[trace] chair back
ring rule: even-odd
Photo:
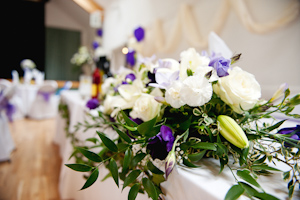
[[[12,71],[12,76],[13,84],[19,84],[19,73],[15,70]]]

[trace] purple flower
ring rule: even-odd
[[[136,118],[134,119],[130,117],[129,117],[131,120],[139,125],[139,124],[143,123],[143,120],[139,119],[141,118]]]
[[[143,28],[141,27],[139,27],[134,30],[134,35],[137,41],[139,42],[143,40],[144,38],[145,32]]]
[[[225,58],[221,56],[219,57],[213,57],[210,62],[209,65],[210,66],[214,68],[217,72],[217,74],[219,77],[223,77],[229,75],[228,71],[230,63],[230,60],[229,59],[225,59]]]
[[[97,35],[100,37],[102,37],[103,33],[103,31],[100,27],[97,31]]]
[[[97,49],[99,47],[99,43],[97,41],[93,41],[92,45],[93,47],[93,49]]]
[[[125,82],[127,79],[131,79],[129,80],[134,81],[136,78],[135,74],[131,73],[129,74],[127,74],[125,78]]]
[[[151,138],[150,137],[150,142],[148,143],[147,148],[148,149],[150,150],[151,157],[154,159],[159,158],[157,159],[164,160],[168,154],[172,149],[173,144],[175,139],[172,132],[171,128],[167,126],[163,125],[162,125],[160,129],[160,132],[155,136]]]
[[[130,50],[126,55],[126,61],[129,65],[134,66],[136,61],[135,58],[135,53],[137,53],[133,50]]]
[[[293,127],[283,128],[278,131],[279,134],[289,134],[293,133],[290,138],[297,140],[300,140],[300,125],[295,126],[297,127]]]
[[[87,107],[90,109],[94,109],[98,107],[99,105],[99,100],[95,98],[92,98],[94,99],[90,99],[86,104],[86,108]]]

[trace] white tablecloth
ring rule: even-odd
[[[207,159],[199,163],[200,167],[192,169],[177,165],[166,182],[162,183],[162,189],[165,194],[165,198],[169,200],[196,199],[214,200],[223,199],[230,187],[236,183],[229,169],[225,167],[224,171],[218,175],[219,169],[218,164],[219,160]],[[69,163],[74,163],[74,160],[67,160],[72,152],[72,147],[68,138],[66,138],[64,130],[65,122],[59,115],[57,121],[57,133],[54,141],[60,145],[60,151],[62,158],[62,163],[59,186],[60,194],[62,199],[75,199],[82,200],[87,199],[91,200],[96,199],[109,199],[114,200],[127,199],[129,188],[125,188],[121,193],[121,189],[116,186],[112,178],[109,178],[103,182],[99,181],[109,172],[104,167],[100,167],[99,177],[95,184],[86,190],[78,191],[86,181],[82,178],[82,173],[71,170],[63,165]],[[75,133],[74,125],[85,120],[85,101],[83,101],[77,91],[64,91],[61,95],[61,99],[67,104],[70,109],[70,122],[69,131],[76,134],[83,142],[87,138],[95,136],[95,130],[89,130],[83,134],[82,130]],[[271,177],[261,177],[257,180],[267,192],[276,196],[280,199],[287,199],[287,183],[282,182],[281,173],[276,173]],[[291,121],[284,123],[284,126],[295,126],[296,122]],[[139,194],[137,199],[149,199],[146,195]],[[283,169],[287,166],[278,166]],[[246,199],[244,196],[239,199]]]
[[[17,90],[16,95],[21,98],[24,108],[25,115],[28,115],[29,110],[33,102],[36,97],[39,87],[38,85],[24,84],[20,84],[17,86]]]

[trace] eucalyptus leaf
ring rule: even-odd
[[[189,161],[187,159],[183,158],[183,164],[189,167],[196,168],[200,166],[195,165]]]
[[[207,150],[203,150],[197,153],[189,154],[188,157],[191,161],[198,161],[203,158],[203,157],[205,154]]]
[[[151,133],[151,130],[154,126],[156,122],[157,118],[157,116],[152,119],[148,121],[141,123],[143,124],[138,125],[137,130],[142,136],[152,137],[155,135],[151,134],[152,135],[148,134]],[[155,136],[157,134],[156,132]]]
[[[123,168],[122,171],[126,171],[129,167],[132,157],[132,151],[131,149],[127,149],[125,152],[123,164]]]
[[[137,169],[137,170],[130,171],[132,172],[125,178],[122,190],[127,186],[136,180],[139,175],[140,175],[141,171],[142,170]]]
[[[280,121],[277,123],[271,126],[266,129],[267,131],[271,131],[277,128],[283,124],[286,120],[281,120],[283,121]]]
[[[199,142],[191,146],[192,148],[199,149],[204,149],[216,151],[217,149],[214,143],[203,142]]]
[[[113,126],[112,126],[114,130],[118,133],[118,135],[128,143],[131,143],[132,142],[130,137],[125,133],[119,130],[117,127]]]
[[[122,115],[127,125],[131,127],[136,127],[139,125],[133,121],[127,116],[123,110],[120,111],[120,112]]]
[[[239,185],[234,185],[230,188],[225,197],[225,200],[235,200],[237,199],[243,194],[245,190],[242,186],[238,184]]]
[[[159,169],[149,160],[147,164],[148,169],[153,173],[156,174],[164,174],[164,172]]]
[[[104,144],[109,150],[113,152],[117,152],[118,150],[118,148],[114,142],[107,137],[102,133],[101,133],[98,131],[96,131],[98,135],[101,139]]]
[[[262,188],[252,176],[251,176],[249,171],[247,170],[242,170],[244,171],[238,170],[237,173],[238,176],[249,183],[261,189],[262,190],[263,190]]]
[[[77,151],[78,149],[84,156],[90,160],[94,161],[95,162],[100,162],[102,161],[101,157],[97,154],[88,150],[83,148],[77,147]]]
[[[131,165],[133,167],[134,167],[148,154],[142,153],[137,154],[132,160]]]
[[[155,188],[154,184],[147,178],[143,178],[142,181],[143,186],[148,195],[154,200],[157,200],[158,199],[158,195]]]
[[[274,168],[264,164],[260,165],[252,165],[252,169],[257,170],[270,170],[277,171],[281,171],[281,170]]]
[[[98,168],[96,168],[89,177],[82,188],[79,190],[81,190],[85,189],[89,187],[97,180],[99,173]]]
[[[65,164],[66,166],[74,170],[75,171],[83,172],[87,172],[92,170],[92,167],[85,164]]]
[[[119,187],[119,179],[118,168],[116,162],[112,157],[110,160],[109,167],[109,169],[115,182],[118,187]]]
[[[130,190],[128,194],[128,200],[135,200],[140,188],[140,184],[138,183],[137,183],[133,185]]]

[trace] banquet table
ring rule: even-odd
[[[225,167],[222,173],[219,174],[219,161],[212,159],[203,159],[197,164],[201,167],[195,168],[188,168],[177,164],[167,180],[161,184],[165,199],[170,200],[195,199],[215,200],[224,198],[227,192],[232,185],[237,184],[229,169]],[[80,191],[78,190],[84,185],[85,181],[82,173],[74,171],[63,165],[69,163],[75,163],[74,159],[68,159],[72,153],[73,148],[69,138],[67,138],[64,129],[66,125],[65,119],[58,115],[56,120],[57,124],[57,131],[54,140],[60,147],[60,154],[62,158],[62,164],[60,174],[59,187],[59,191],[62,199],[72,199],[79,200],[87,199],[91,200],[96,199],[110,199],[114,200],[127,199],[129,188],[127,187],[122,191],[122,187],[118,188],[111,177],[102,182],[101,180],[107,175],[108,171],[104,166],[99,166],[99,178],[90,188]],[[76,134],[76,137],[83,142],[88,138],[96,136],[96,129],[90,129],[85,132],[81,130],[76,131],[74,126],[78,123],[88,119],[85,112],[91,112],[85,107],[86,101],[81,98],[78,90],[66,90],[61,93],[61,101],[68,105],[70,118],[69,126],[67,128],[70,133]],[[271,176],[267,177],[262,176],[258,178],[258,183],[260,183],[267,193],[269,193],[280,199],[287,199],[288,195],[287,190],[287,183],[282,181],[281,173],[275,173]],[[287,127],[299,124],[299,121],[288,120],[283,125]],[[138,193],[137,200],[149,199],[147,195]],[[284,164],[275,166],[283,171],[288,169]],[[109,131],[108,136],[112,138],[116,137],[116,133]],[[247,199],[247,197],[242,196],[238,199]],[[299,191],[294,194],[299,196]]]

